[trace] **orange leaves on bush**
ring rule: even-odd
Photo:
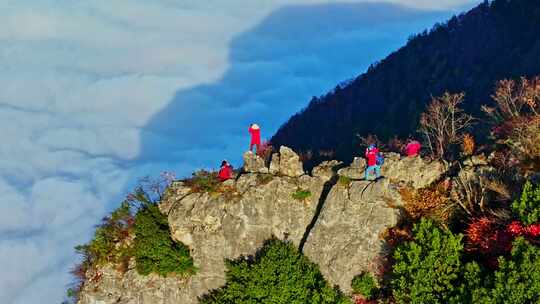
[[[453,213],[455,206],[449,197],[449,182],[444,181],[429,187],[417,190],[407,187],[403,187],[398,190],[405,204],[404,208],[408,215],[413,219],[418,219],[422,217],[428,217],[444,224],[448,222]]]
[[[508,225],[506,229],[511,235],[515,237],[520,236],[524,236],[530,239],[534,239],[540,237],[540,222],[538,223],[532,224],[527,226],[522,223],[518,221],[513,221]]]
[[[469,156],[474,154],[475,146],[475,142],[474,137],[470,134],[465,134],[463,137],[462,142],[462,146],[461,144],[463,154]]]

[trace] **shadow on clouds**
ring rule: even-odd
[[[241,165],[241,155],[249,144],[247,129],[250,122],[258,122],[262,127],[263,138],[268,138],[293,114],[306,106],[312,96],[320,95],[332,89],[340,82],[354,77],[366,70],[368,66],[403,45],[411,34],[419,32],[450,16],[451,12],[421,11],[394,4],[368,3],[342,4],[287,6],[273,12],[252,29],[239,35],[230,43],[229,68],[219,81],[178,91],[166,107],[151,119],[142,132],[140,156],[137,163],[154,164],[146,167],[148,173],[155,174],[162,170],[175,170],[179,176],[189,174],[194,168],[217,168],[222,159],[228,159],[237,166]]]

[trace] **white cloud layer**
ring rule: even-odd
[[[304,106],[310,96],[320,94],[331,88],[339,81],[357,75],[371,63],[404,43],[408,35],[448,16],[448,9],[472,4],[470,0],[390,0],[418,9],[442,10],[435,13],[385,5],[366,6],[356,2],[338,4],[334,1],[289,0],[241,1],[135,1],[104,1],[4,0],[0,5],[0,125],[2,139],[0,155],[0,303],[61,303],[70,279],[68,271],[76,260],[72,247],[90,238],[93,226],[123,196],[136,177],[171,168],[184,175],[195,168],[214,166],[223,156],[238,161],[244,142],[245,124],[256,118],[266,127],[267,137],[292,113]]]

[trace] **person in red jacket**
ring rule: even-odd
[[[225,180],[231,179],[233,174],[233,170],[232,165],[231,165],[225,160],[223,160],[218,175],[219,180],[222,182],[227,181]]]
[[[255,154],[258,151],[261,144],[261,141],[260,128],[257,124],[253,123],[254,124],[251,124],[248,130],[251,135],[250,148],[249,150],[252,151],[254,145],[256,147]]]
[[[379,150],[376,148],[375,144],[370,144],[366,150],[365,155],[367,162],[365,173],[365,179],[368,180],[370,179],[371,172],[375,172],[376,178],[379,178],[381,174],[380,170],[380,166],[377,162],[377,158],[379,154]]]
[[[421,149],[421,144],[417,140],[413,140],[411,138],[405,148],[406,155],[409,157],[413,157],[418,155]]]

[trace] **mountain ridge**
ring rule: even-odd
[[[338,86],[326,95],[313,98],[305,109],[294,115],[278,130],[271,140],[274,146],[286,145],[297,151],[333,151],[335,159],[350,162],[357,151],[359,142],[357,135],[375,134],[385,140],[394,135],[405,137],[415,132],[419,115],[433,96],[437,96],[446,91],[466,93],[464,109],[478,115],[480,111],[480,104],[490,102],[490,95],[497,80],[540,74],[540,52],[540,2],[530,0],[516,1],[496,0],[491,2],[486,1],[466,13],[452,17],[446,24],[437,24],[430,30],[412,37],[407,44],[370,68],[345,86]],[[321,161],[325,157],[314,156],[313,164]]]

